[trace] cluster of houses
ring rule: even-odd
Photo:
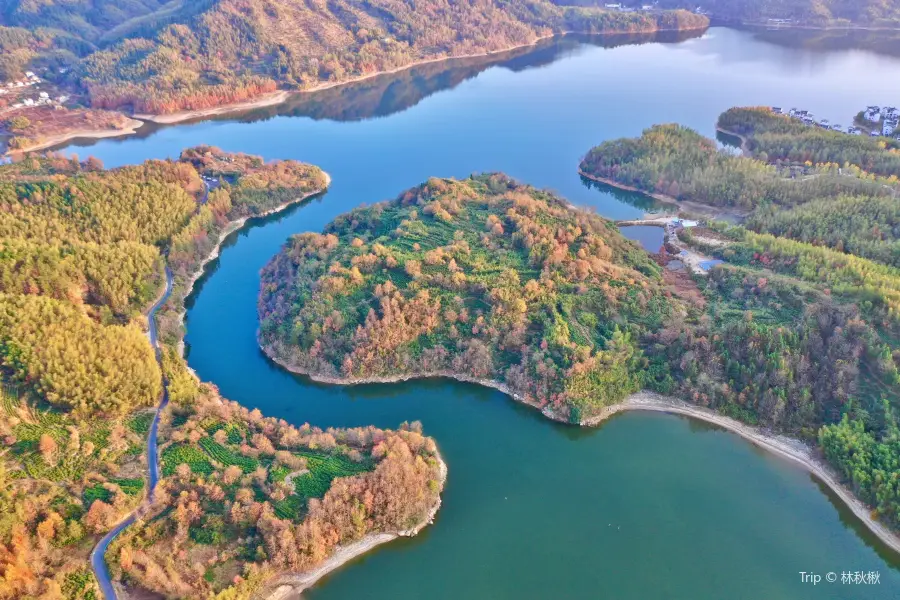
[[[21,94],[17,94],[14,103],[5,108],[12,110],[30,107],[61,105],[70,99],[68,96],[62,95],[52,99],[50,95],[47,91],[40,91],[36,97],[22,98]],[[26,88],[37,84],[43,81],[34,73],[28,70],[23,81],[0,82],[0,97],[14,92],[20,92]]]
[[[34,72],[29,71],[25,73],[25,78],[24,80],[8,82],[0,82],[0,95],[4,95],[8,94],[10,90],[27,87],[41,82],[41,80]]]
[[[17,109],[27,107],[50,106],[56,104],[60,105],[64,103],[68,100],[68,96],[63,95],[53,99],[50,96],[48,92],[40,92],[37,98],[25,98],[11,106],[12,109]]]
[[[898,129],[898,123],[900,123],[900,109],[893,107],[888,107],[868,106],[866,110],[863,114],[865,120],[874,124],[881,122],[881,135],[887,137],[893,135]]]
[[[779,107],[771,107],[772,112],[779,114],[786,114],[792,118],[799,120],[805,124],[831,130],[854,134],[857,128],[851,127],[844,129],[842,125],[838,124],[831,124],[828,119],[816,120],[814,116],[810,111],[792,108],[786,113]]]
[[[875,106],[870,106],[863,114],[866,121],[876,124],[882,122],[881,131],[871,131],[870,135],[874,137],[881,136],[892,137],[898,129],[898,121],[900,121],[900,110],[893,107],[882,108]],[[850,126],[846,128],[839,124],[831,124],[828,119],[817,120],[810,111],[792,108],[786,112],[781,107],[771,107],[772,113],[783,114],[800,121],[807,125],[854,135],[863,135],[863,129],[856,126]]]
[[[657,9],[658,2],[654,2],[653,4],[643,4],[639,9],[635,7],[628,6],[621,3],[608,3],[604,4],[604,7],[609,10],[614,10],[622,12],[630,12],[638,10],[645,11],[651,11]]]

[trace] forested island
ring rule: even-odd
[[[683,10],[624,13],[595,7],[558,6],[547,0],[529,0],[518,2],[426,0],[412,4],[399,0],[386,0],[374,4],[355,0],[315,3],[287,0],[265,3],[226,0],[186,3],[146,0],[124,4],[113,2],[46,2],[38,5],[20,0],[4,0],[0,5],[0,83],[20,80],[29,69],[72,96],[67,105],[116,110],[149,118],[162,114],[206,111],[227,105],[277,102],[285,97],[274,92],[320,88],[447,57],[480,55],[531,45],[543,38],[562,33],[644,33],[706,29],[709,19]],[[14,112],[33,113],[21,107]]]
[[[99,538],[136,508],[142,519],[118,539],[105,558],[122,583],[174,597],[247,598],[279,573],[304,571],[323,562],[342,546],[373,533],[385,535],[421,527],[437,506],[444,468],[433,441],[422,436],[416,423],[391,432],[372,428],[324,431],[308,426],[296,428],[228,402],[189,372],[176,347],[182,334],[183,299],[198,271],[234,223],[281,208],[325,189],[329,178],[318,168],[291,161],[267,163],[256,157],[201,147],[186,150],[179,159],[107,170],[95,159],[32,157],[0,168],[0,430],[6,450],[0,462],[0,599],[98,600],[101,596],[87,557]],[[169,399],[158,434],[162,475],[152,503],[148,502],[147,439],[161,397]],[[162,346],[158,360],[144,332],[146,308],[161,296],[169,268],[176,288],[158,321]]]
[[[718,127],[743,137],[744,157],[718,151],[715,142],[677,125],[654,126],[639,138],[607,141],[587,153],[580,167],[582,174],[617,185],[668,195],[673,200],[738,206],[749,212],[741,226],[713,225],[719,231],[712,236],[685,229],[682,240],[727,262],[694,281],[703,298],[685,320],[674,320],[646,339],[647,388],[681,397],[739,419],[816,442],[825,458],[883,521],[900,527],[900,432],[896,418],[900,409],[900,260],[896,198],[900,168],[898,149],[884,140],[845,135],[802,125],[766,108],[736,108],[721,114]]]

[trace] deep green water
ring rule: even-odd
[[[295,158],[319,164],[334,176],[333,188],[323,197],[234,234],[189,305],[189,363],[228,397],[273,416],[325,426],[376,424],[389,427],[417,418],[437,440],[451,471],[437,522],[415,539],[392,543],[338,571],[307,594],[312,599],[519,599],[571,598],[725,600],[900,598],[900,567],[897,560],[801,469],[761,452],[736,436],[677,416],[627,413],[589,431],[558,425],[492,391],[442,380],[347,388],[318,385],[282,371],[265,360],[255,343],[258,272],[291,234],[320,228],[335,216],[358,205],[391,197],[431,176],[465,176],[474,171],[505,171],[527,182],[552,189],[611,218],[632,218],[653,207],[638,197],[588,185],[575,173],[580,156],[603,139],[635,134],[655,122],[678,121],[713,136],[715,116],[732,105],[761,104],[808,108],[819,116],[845,124],[865,105],[890,103],[900,80],[900,60],[866,51],[801,48],[718,27],[699,39],[563,39],[524,53],[434,65],[294,100],[287,106],[226,119],[145,130],[132,139],[102,141],[76,152],[97,155],[109,166],[178,154],[183,147],[203,143],[275,158]],[[801,583],[800,572],[846,571],[880,571],[879,586]]]

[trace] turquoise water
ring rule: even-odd
[[[432,66],[293,101],[281,111],[268,109],[234,118],[150,129],[131,139],[106,141],[68,151],[95,155],[111,166],[178,154],[183,147],[204,143],[274,158],[295,158],[322,165],[335,179],[328,194],[234,234],[188,306],[189,361],[203,379],[216,383],[226,396],[279,418],[328,426],[373,424],[390,427],[417,418],[438,442],[451,471],[437,522],[417,538],[390,544],[332,574],[307,595],[317,600],[355,598],[450,598],[819,599],[900,597],[900,565],[804,471],[755,449],[737,437],[675,416],[626,413],[595,429],[581,430],[552,423],[494,391],[441,380],[347,388],[319,385],[284,372],[267,361],[255,344],[258,272],[293,232],[321,229],[333,217],[358,205],[391,197],[431,176],[464,176],[477,171],[503,171],[616,219],[633,218],[655,207],[637,196],[588,185],[575,172],[581,155],[602,140],[637,133],[655,122],[678,121],[713,136],[715,116],[734,104],[771,104],[806,108],[831,121],[846,123],[864,105],[890,103],[891,83],[900,80],[900,60],[857,50],[818,51],[761,41],[746,33],[718,28],[697,39],[615,45],[636,40],[564,39],[529,52]],[[826,572],[880,571],[879,586],[801,583],[800,571]]]

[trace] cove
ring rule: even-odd
[[[438,443],[451,471],[437,522],[415,539],[392,543],[334,573],[306,595],[313,599],[376,598],[682,598],[701,599],[894,598],[900,588],[900,564],[805,473],[729,434],[679,417],[634,413],[617,416],[598,428],[581,430],[553,423],[489,389],[440,380],[346,388],[314,384],[269,364],[255,343],[258,272],[292,233],[320,229],[335,216],[358,205],[391,197],[433,175],[463,177],[474,171],[503,171],[534,185],[555,189],[574,203],[590,206],[613,219],[633,218],[656,208],[642,198],[584,184],[575,169],[583,152],[605,139],[634,135],[655,122],[678,121],[712,137],[716,115],[732,105],[759,104],[806,107],[821,117],[847,124],[861,106],[884,103],[900,73],[900,60],[862,50],[819,51],[777,44],[743,32],[715,27],[702,37],[619,44],[601,39],[562,38],[528,52],[490,58],[481,64],[445,63],[445,71],[403,73],[346,88],[323,99],[311,96],[285,109],[145,131],[133,138],[102,141],[77,152],[99,156],[108,167],[178,154],[183,147],[204,143],[272,158],[296,158],[320,165],[334,177],[328,194],[234,233],[188,303],[188,363],[229,398],[273,416],[324,426],[375,425],[394,428],[404,420],[419,420]],[[879,586],[802,583],[799,572],[848,571],[879,571]]]

